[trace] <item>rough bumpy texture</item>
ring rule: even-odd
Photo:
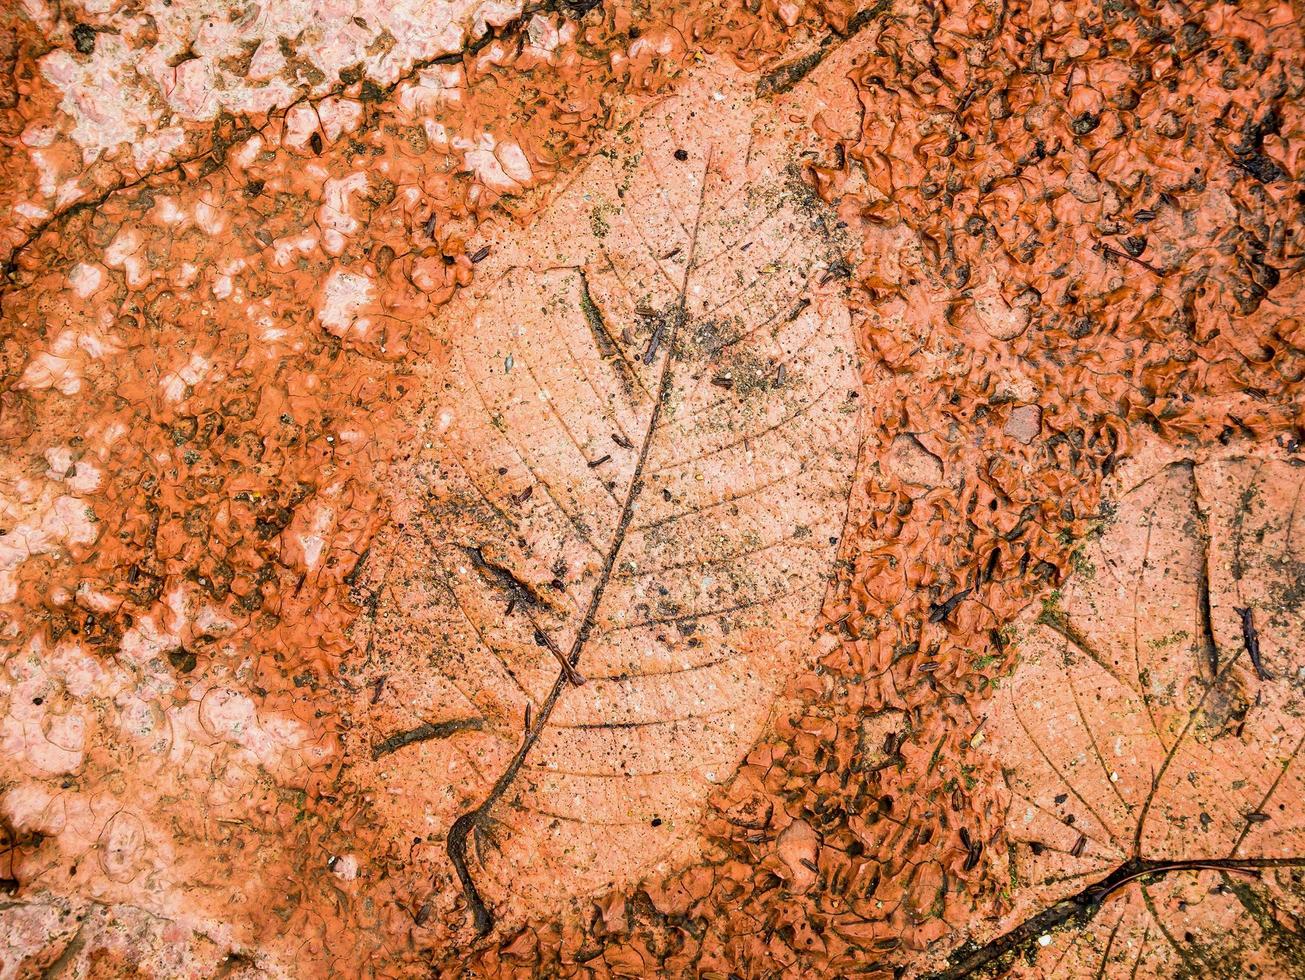
[[[1302,426],[1302,12],[1288,3],[795,3],[428,4],[30,2],[0,10],[0,312],[0,885],[0,975],[772,976],[1187,973],[1288,975],[1300,965],[1299,609],[1294,476]],[[731,178],[791,202],[793,257],[730,256],[724,267],[760,277],[789,330],[821,326],[857,346],[860,417],[837,448],[822,436],[752,451],[757,465],[834,473],[803,525],[821,534],[801,560],[736,565],[729,583],[661,582],[670,619],[693,587],[719,603],[782,574],[803,597],[775,637],[819,636],[789,655],[750,636],[749,708],[667,822],[649,800],[630,810],[651,835],[580,853],[554,825],[530,826],[517,787],[482,811],[487,775],[434,802],[432,778],[464,742],[487,774],[584,701],[625,661],[607,656],[587,685],[569,687],[549,643],[590,671],[568,604],[608,592],[581,558],[556,571],[541,528],[546,486],[570,503],[659,495],[583,402],[554,406],[583,457],[529,482],[508,464],[486,496],[504,512],[473,534],[422,509],[450,504],[449,446],[483,469],[505,443],[556,462],[559,439],[505,382],[562,367],[556,351],[511,343],[511,323],[555,314],[510,306],[541,290],[581,313],[553,335],[590,344],[592,392],[614,383],[612,353],[636,356],[633,386],[679,354],[707,395],[776,407],[810,383],[771,354],[723,366],[711,344],[680,352],[663,327],[697,328],[686,289],[617,304],[593,242],[665,227],[650,246],[670,279],[695,262],[652,189],[582,214],[576,201],[621,181],[620,128],[706,94],[711,124],[685,134],[651,182],[678,201],[708,146],[751,131],[772,175]],[[461,715],[432,690],[458,681],[449,648],[422,625],[438,583],[378,590],[387,568],[462,547],[476,625],[539,616],[519,650],[524,692]],[[490,411],[464,415],[473,352],[497,372]],[[492,430],[435,443],[443,408]],[[459,813],[473,813],[464,877],[449,838]],[[675,738],[656,738],[615,764],[674,756]],[[676,656],[732,646],[676,629]],[[610,502],[587,530],[618,529],[625,509]],[[846,366],[817,344],[801,354],[822,371]],[[607,417],[648,422],[637,397]],[[731,283],[703,277],[702,288],[727,302]],[[555,717],[535,695],[561,684]],[[539,864],[515,849],[544,840]]]

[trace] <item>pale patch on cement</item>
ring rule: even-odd
[[[318,313],[319,320],[328,332],[338,337],[344,337],[355,328],[365,328],[365,324],[356,323],[357,313],[371,301],[373,294],[373,284],[367,277],[336,268],[328,277],[324,287],[322,304]]]
[[[351,214],[351,197],[365,193],[367,189],[367,175],[359,170],[343,178],[326,180],[323,187],[323,203],[318,212],[317,222],[322,231],[322,248],[328,255],[337,256],[342,254],[347,244],[348,236],[356,235],[361,228],[361,223]]]
[[[195,0],[185,3],[151,0],[147,4],[85,9],[87,22],[98,29],[92,54],[80,55],[67,48],[54,49],[40,60],[42,75],[64,95],[59,108],[70,118],[69,132],[87,163],[121,146],[130,146],[135,166],[144,169],[165,163],[183,140],[181,122],[213,119],[219,112],[259,115],[290,104],[306,90],[318,96],[339,85],[340,70],[361,65],[366,76],[382,87],[395,83],[414,63],[461,50],[470,41],[521,16],[521,0],[397,0],[384,4],[353,0],[328,5],[306,0],[266,0],[262,3]]]
[[[11,519],[18,518],[9,528],[9,532],[0,538],[0,603],[13,602],[18,595],[18,572],[23,563],[35,556],[59,553],[63,548],[93,544],[98,536],[99,529],[87,504],[76,497],[59,491],[57,484],[45,480],[41,486],[30,480],[22,480],[15,486],[9,487],[0,482],[0,519],[8,524]]]
[[[464,153],[464,169],[474,174],[477,180],[491,190],[499,194],[518,193],[534,183],[533,172],[523,150],[515,141],[507,140],[500,141],[486,131],[474,141],[456,137],[452,142],[453,148]]]

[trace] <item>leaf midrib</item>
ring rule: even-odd
[[[707,153],[685,269],[678,293],[673,317],[660,351],[664,360],[658,379],[657,390],[611,543],[585,613],[566,658],[572,667],[578,666],[596,621],[598,611],[625,541],[637,499],[642,489],[643,474],[658,427],[658,423],[673,382],[673,357],[679,332],[687,317],[687,295],[691,279],[695,271],[698,237],[713,153],[710,146]],[[449,830],[447,850],[473,914],[477,931],[482,936],[493,929],[494,917],[477,890],[466,861],[466,837],[485,821],[492,808],[508,790],[549,722],[551,715],[568,683],[567,670],[559,669],[557,677],[527,730],[520,746],[481,804],[458,818]]]

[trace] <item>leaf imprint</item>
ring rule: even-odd
[[[765,722],[775,692],[809,652],[811,632],[843,525],[858,445],[860,386],[848,313],[829,269],[843,252],[837,222],[801,182],[779,124],[732,73],[702,74],[622,127],[528,232],[496,242],[479,268],[479,279],[435,323],[436,349],[422,374],[412,469],[390,487],[395,520],[375,549],[386,572],[358,586],[378,597],[367,676],[385,674],[394,698],[358,709],[369,731],[392,732],[456,721],[447,738],[422,740],[371,764],[394,797],[374,804],[397,838],[445,831],[448,860],[481,932],[505,915],[547,908],[563,897],[627,881],[681,859],[694,838],[696,816],[713,785],[728,779]]]

